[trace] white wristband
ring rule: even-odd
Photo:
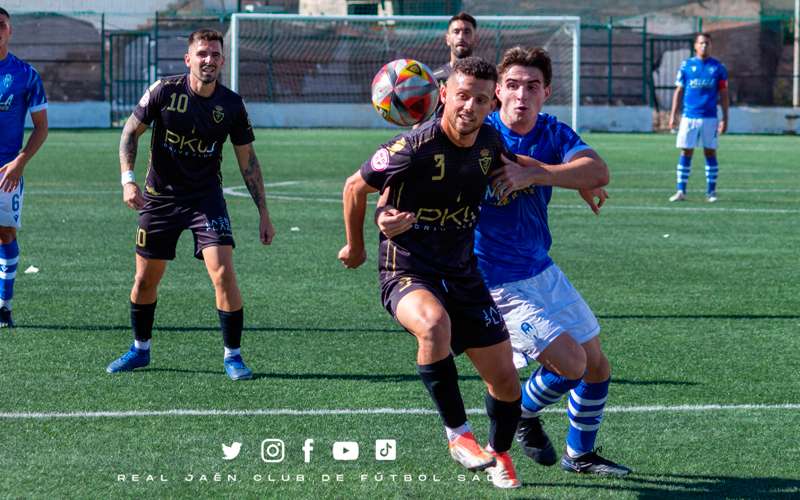
[[[133,171],[131,170],[127,170],[129,171],[124,171],[121,175],[121,183],[123,186],[129,183],[135,183],[135,176]]]

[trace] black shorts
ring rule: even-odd
[[[145,206],[140,212],[136,240],[136,254],[149,259],[174,260],[176,253],[176,246],[181,233],[186,229],[191,230],[194,238],[194,249],[195,257],[202,260],[202,249],[212,246],[235,246],[230,222],[225,201],[221,193],[189,200],[157,201],[147,197]]]
[[[396,308],[402,298],[413,290],[423,289],[429,291],[439,300],[449,315],[451,326],[451,349],[455,355],[463,353],[466,349],[492,346],[510,338],[505,324],[481,276],[477,273],[455,278],[451,276],[447,278],[417,275],[403,272],[391,273],[386,272],[381,277],[382,301],[385,308],[396,320]]]

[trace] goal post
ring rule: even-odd
[[[309,16],[285,14],[238,13],[233,15],[226,38],[226,46],[230,71],[227,84],[245,98],[254,125],[272,127],[389,127],[370,107],[370,85],[373,77],[383,64],[397,58],[417,59],[433,69],[449,61],[449,50],[443,41],[450,16]],[[578,130],[580,47],[580,18],[573,16],[477,16],[479,44],[474,54],[495,63],[499,62],[504,51],[512,46],[542,47],[549,51],[553,63],[552,94],[544,109]]]

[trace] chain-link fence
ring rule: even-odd
[[[671,104],[675,76],[681,62],[692,55],[692,38],[699,29],[713,36],[712,55],[722,61],[729,70],[731,101],[733,105],[791,106],[792,74],[792,19],[790,11],[772,10],[769,14],[754,18],[687,18],[650,16],[619,18],[610,17],[599,23],[596,14],[583,19],[581,37],[580,95],[582,104],[625,105],[648,105],[659,111],[668,110]],[[190,15],[167,15],[155,13],[120,23],[108,20],[118,18],[120,14],[79,12],[67,14],[37,13],[15,13],[12,20],[14,33],[10,46],[11,52],[33,64],[41,74],[50,102],[106,101],[112,104],[112,123],[118,124],[130,111],[149,82],[159,77],[185,71],[183,60],[188,33],[199,27],[206,26],[228,32],[230,14]],[[484,14],[487,5],[474,1],[441,2],[431,11],[424,2],[393,2],[393,9],[402,8],[404,13],[448,14],[459,9],[469,9],[476,14]],[[529,14],[537,9],[525,9],[526,2],[510,2],[516,5],[516,14]],[[364,0],[363,5],[369,4],[384,8],[387,2]],[[491,40],[491,32],[482,32],[479,25],[479,34]]]

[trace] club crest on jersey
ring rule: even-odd
[[[384,171],[388,167],[390,155],[386,149],[382,148],[377,150],[373,156],[370,163],[371,168],[375,171],[378,172]]]
[[[13,78],[11,74],[5,74],[2,81],[4,89],[5,88],[10,88],[12,81],[13,83]]]
[[[492,161],[491,152],[487,149],[482,149],[480,152],[479,165],[482,172],[486,175],[491,167]]]
[[[214,122],[218,124],[222,122],[224,118],[224,110],[221,106],[217,105],[214,109],[212,115]]]

